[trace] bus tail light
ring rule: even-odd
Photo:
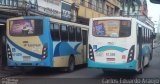
[[[91,45],[89,45],[89,59],[94,61],[95,60],[94,58],[93,47],[92,49]]]
[[[7,55],[9,59],[12,59],[12,54],[11,49],[9,45],[7,45]]]
[[[132,61],[134,58],[135,46],[134,44],[130,49],[129,52],[128,56],[127,63]]]
[[[43,60],[47,58],[48,52],[47,53],[48,48],[47,45],[44,45],[43,47],[42,54],[42,58],[41,59]]]

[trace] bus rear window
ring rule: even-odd
[[[43,20],[30,20],[26,19],[28,20],[20,19],[22,20],[14,20],[10,21],[10,26],[9,24],[10,30],[10,35],[13,36],[37,36],[42,34],[43,28]]]
[[[127,20],[97,20],[93,21],[93,28],[92,32],[93,30],[93,34],[94,36],[98,36],[102,37],[100,36],[105,37],[126,37],[130,36],[131,32],[131,21]]]

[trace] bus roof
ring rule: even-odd
[[[70,22],[62,20],[51,18],[50,17],[51,22],[55,22],[62,23],[68,25],[69,24],[75,26],[77,26],[85,28],[89,28],[89,26],[76,23],[72,22]]]
[[[125,17],[101,17],[97,18],[92,18],[92,20],[98,20],[111,19],[118,19],[127,20],[131,20],[133,18]]]

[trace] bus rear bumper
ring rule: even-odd
[[[96,62],[89,59],[88,60],[88,67],[92,68],[96,68],[107,69],[123,69],[132,70],[136,70],[137,61],[135,60],[132,61],[128,63],[115,64],[111,64]]]
[[[8,66],[9,66],[13,67],[11,66],[17,67],[53,67],[52,64],[46,61],[42,61],[32,62],[22,62],[16,61],[8,60]]]

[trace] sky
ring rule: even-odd
[[[153,17],[150,19],[154,22],[155,26],[155,32],[160,32],[158,27],[158,23],[160,23],[160,22],[157,21],[160,21],[160,4],[155,4],[150,2],[150,0],[147,0],[148,10],[148,17]]]
[[[148,10],[148,16],[153,18],[150,20],[154,21],[154,22],[159,20],[160,16],[160,4],[155,4],[150,2],[150,0],[147,0]]]

